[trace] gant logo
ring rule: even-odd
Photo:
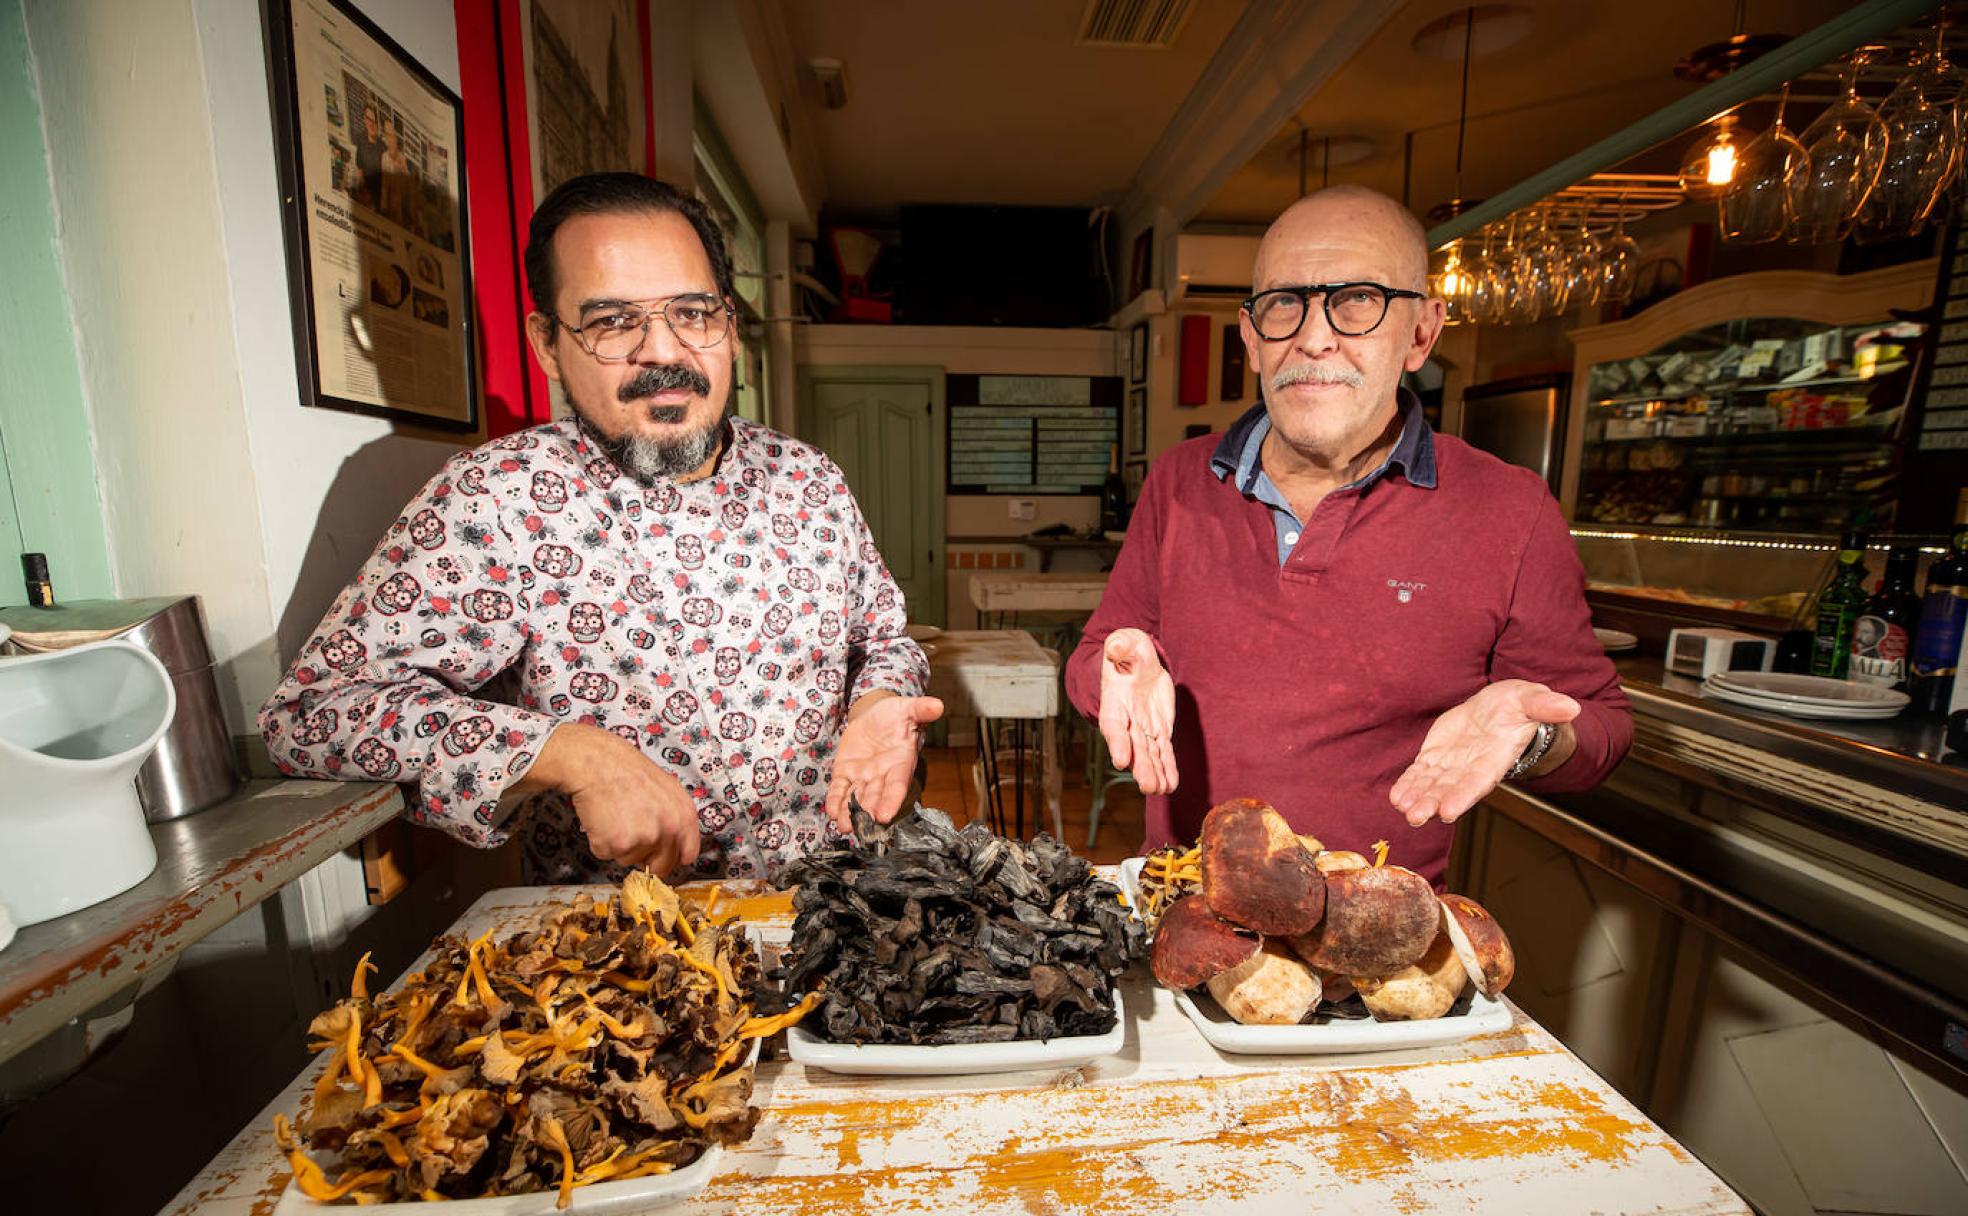
[[[1412,601],[1416,592],[1426,589],[1427,584],[1416,581],[1388,579],[1385,585],[1395,590],[1398,602],[1405,604]]]

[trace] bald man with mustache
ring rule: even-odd
[[[1371,190],[1341,185],[1305,197],[1282,214],[1263,237],[1238,325],[1264,397],[1222,436],[1193,439],[1161,455],[1150,472],[1102,602],[1067,667],[1071,700],[1099,724],[1115,764],[1131,772],[1148,799],[1145,849],[1194,841],[1209,807],[1230,797],[1260,797],[1328,847],[1363,851],[1389,838],[1395,859],[1441,884],[1456,820],[1506,778],[1544,793],[1589,788],[1605,778],[1631,744],[1631,715],[1615,673],[1592,632],[1581,564],[1555,500],[1541,477],[1431,431],[1401,377],[1425,363],[1444,323],[1444,303],[1427,295],[1425,230],[1403,206]]]

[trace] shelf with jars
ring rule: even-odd
[[[1923,307],[1932,291],[1935,264],[1929,260],[1848,277],[1787,270],[1738,276],[1695,287],[1627,321],[1571,331],[1576,364],[1560,499],[1577,526],[1822,536],[1828,541],[1856,515],[1876,529],[1892,526],[1897,508],[1903,450],[1924,324],[1899,318]]]

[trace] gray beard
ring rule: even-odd
[[[618,438],[605,437],[590,421],[587,412],[569,398],[579,425],[585,437],[624,472],[646,485],[659,479],[683,476],[699,469],[717,453],[725,425],[735,412],[729,398],[719,416],[698,431],[665,441],[628,434]],[[665,415],[677,407],[649,407],[654,420],[665,421]]]

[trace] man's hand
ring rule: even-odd
[[[843,834],[851,833],[850,794],[877,822],[886,823],[897,816],[908,793],[922,742],[922,728],[942,716],[944,705],[935,697],[902,697],[887,691],[875,691],[860,697],[850,710],[835,751],[833,771],[826,798],[826,814]]]
[[[1174,687],[1171,677],[1163,667],[1150,636],[1140,629],[1127,628],[1114,631],[1104,641],[1101,669],[1099,725],[1115,768],[1130,770],[1144,795],[1170,793],[1176,788],[1178,776],[1171,738],[1174,716]]]
[[[1532,774],[1549,772],[1567,760],[1576,745],[1576,735],[1568,724],[1581,712],[1578,702],[1541,684],[1522,680],[1506,680],[1490,684],[1437,719],[1431,727],[1416,758],[1390,790],[1390,802],[1416,828],[1435,816],[1450,824],[1496,787],[1528,746],[1541,722],[1559,726],[1558,736]]]
[[[676,778],[645,756],[635,745],[602,728],[572,722],[560,724],[551,732],[534,763],[513,791],[522,794],[555,789],[569,797],[596,859],[643,867],[662,877],[697,860],[702,837],[694,801]]]

